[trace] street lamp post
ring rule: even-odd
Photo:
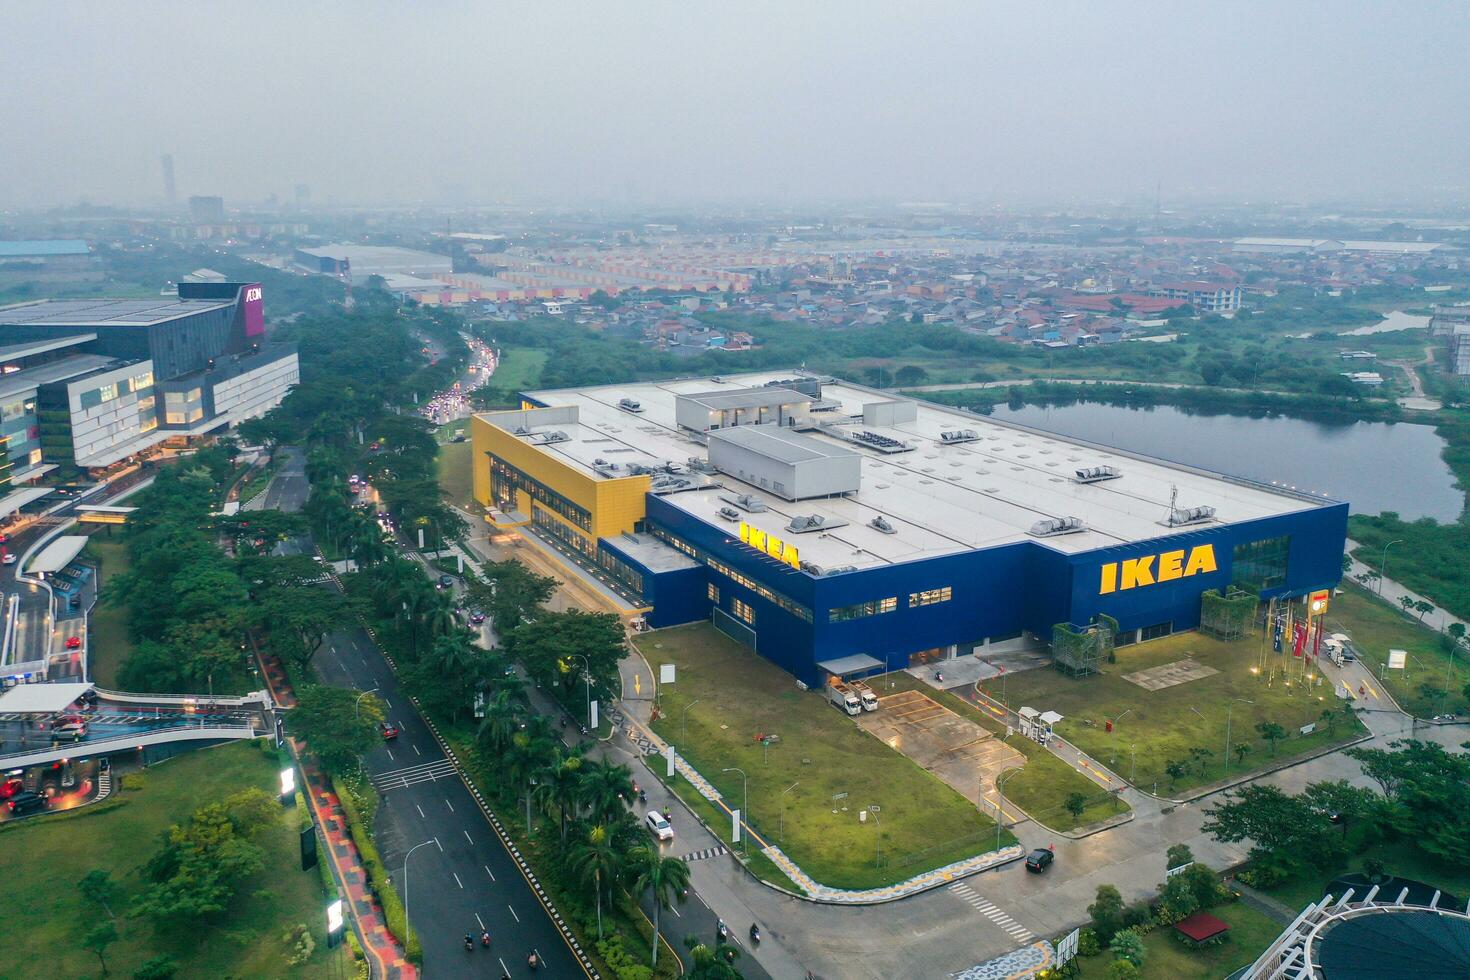
[[[537,784],[535,778],[529,778],[526,799],[527,836],[530,837],[532,832],[532,798]]]
[[[1136,742],[1130,745],[1130,784],[1136,784]]]
[[[409,903],[409,893],[408,862],[413,852],[419,848],[436,842],[431,839],[415,845],[405,854],[404,863],[404,917],[406,934],[411,928],[408,917]],[[407,933],[404,937],[405,945],[408,938]]]
[[[1383,583],[1387,577],[1386,572],[1387,568],[1386,563],[1389,548],[1398,543],[1402,543],[1402,539],[1396,539],[1385,544],[1382,553],[1378,592],[1381,597],[1383,589]]]
[[[582,659],[584,666],[584,680],[586,684],[586,710],[587,724],[590,730],[592,722],[591,716],[590,681],[590,664],[585,656],[572,654],[570,659]]]
[[[1002,833],[1004,826],[1004,793],[1003,788],[1005,780],[1021,769],[1013,768],[1003,773],[996,781],[996,786],[999,799],[997,806],[997,832],[996,851],[1002,847]]]
[[[375,693],[379,688],[375,688],[361,692],[354,701],[354,716],[356,720],[360,720],[360,704],[362,699],[370,694]]]
[[[784,814],[785,808],[784,799],[785,795],[795,789],[799,782],[798,780],[779,794],[781,806],[778,831],[778,835],[784,844]]]
[[[869,812],[873,815],[875,822],[875,832],[876,846],[875,867],[881,868],[881,817],[880,813],[881,809],[880,805],[872,804],[868,808]]]
[[[681,744],[686,741],[687,733],[687,711],[701,700],[697,698],[685,704],[681,710]]]
[[[1120,720],[1134,709],[1130,708],[1124,711],[1112,719],[1113,728],[1115,729]]]
[[[745,771],[739,767],[726,767],[721,772],[738,771],[742,776],[742,807],[741,822],[746,825],[741,835],[742,856],[747,854],[747,842],[749,827],[748,796],[748,783]]]
[[[1249,704],[1254,704],[1252,700],[1241,698],[1236,698],[1231,701],[1227,707],[1227,730],[1225,744],[1225,769],[1228,776],[1230,766],[1229,759],[1231,748],[1231,724],[1232,720],[1233,704],[1237,702],[1241,702]]]

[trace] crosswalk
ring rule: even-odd
[[[966,883],[961,882],[948,886],[950,891],[1001,928],[1017,942],[1024,945],[1034,941],[1036,936],[987,899],[982,896]]]
[[[454,763],[445,757],[438,760],[373,775],[370,780],[375,789],[381,793],[388,790],[402,788],[443,778],[454,777],[457,773]]]
[[[681,859],[686,862],[709,859],[727,854],[727,848],[722,845],[696,851],[683,855]]]

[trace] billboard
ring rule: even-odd
[[[247,339],[260,337],[265,334],[263,306],[263,289],[259,283],[249,283],[244,285],[241,291],[241,302],[245,335]]]

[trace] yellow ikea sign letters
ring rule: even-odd
[[[798,548],[758,528],[753,527],[742,521],[739,526],[739,535],[742,542],[795,568],[800,568]]]
[[[1188,550],[1188,554],[1182,549],[1101,565],[1100,595],[1169,581],[1218,570],[1213,545],[1203,544]]]

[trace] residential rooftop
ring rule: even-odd
[[[740,511],[739,519],[798,546],[803,559],[828,567],[869,567],[1031,540],[1069,554],[1152,539],[1196,529],[1301,511],[1332,502],[1035,430],[918,400],[913,420],[883,426],[863,422],[863,406],[912,400],[845,382],[824,381],[817,412],[797,423],[803,437],[861,456],[861,487],[849,495],[789,502],[726,474],[690,473],[690,482],[703,488],[663,494],[662,499],[712,524],[727,523],[731,496],[749,493],[767,504],[763,512]],[[630,463],[651,468],[707,460],[704,435],[680,428],[675,421],[675,398],[717,389],[738,392],[792,379],[792,371],[528,392],[527,397],[547,406],[577,406],[577,420],[531,425],[516,434],[586,474],[602,480],[626,475]],[[1183,527],[1168,524],[1171,500],[1180,508],[1215,507],[1215,521]],[[1041,538],[1032,533],[1039,521],[1079,518],[1085,529]],[[861,431],[914,447],[911,451],[887,452],[848,437]],[[794,518],[821,516],[829,529],[795,535],[786,527]],[[1092,483],[1078,482],[1077,469],[1114,466],[1121,476]],[[973,431],[973,441],[947,442],[942,434]],[[513,412],[502,427],[513,432],[528,416]],[[619,406],[622,400],[638,402],[641,412]],[[893,533],[871,526],[879,516]]]

